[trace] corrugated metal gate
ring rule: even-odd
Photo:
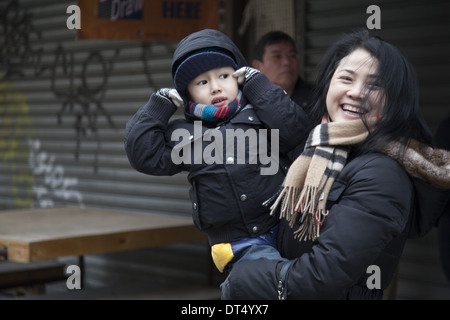
[[[67,7],[77,1],[37,1],[22,0],[18,1],[2,1],[0,9],[2,13],[2,37],[4,42],[0,52],[2,68],[1,96],[2,129],[0,137],[1,171],[0,203],[5,207],[43,207],[64,204],[148,212],[189,215],[191,206],[188,197],[186,176],[182,174],[172,177],[151,177],[138,173],[130,167],[123,148],[123,141],[125,124],[138,108],[146,102],[152,92],[161,87],[172,86],[170,71],[171,55],[177,43],[145,43],[126,41],[75,41],[75,30],[66,29],[66,21],[69,16],[66,12]]]

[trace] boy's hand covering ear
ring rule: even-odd
[[[247,67],[242,67],[233,73],[233,77],[237,78],[237,80],[239,85],[243,85],[247,83],[251,78],[260,72],[259,70],[246,66]]]
[[[181,97],[176,89],[172,88],[160,88],[156,93],[156,94],[165,98],[172,102],[177,108],[183,107],[184,105],[184,101]]]

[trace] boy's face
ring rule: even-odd
[[[231,76],[236,71],[231,67],[222,67],[218,68],[215,68],[201,74],[195,78],[188,84],[187,89],[193,102],[220,107],[226,106],[236,98],[238,94],[238,86],[237,79]]]

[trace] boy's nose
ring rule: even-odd
[[[218,81],[212,81],[210,82],[211,94],[216,94],[222,90],[217,82]]]

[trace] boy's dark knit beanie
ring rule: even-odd
[[[237,64],[232,55],[228,51],[218,48],[209,48],[205,49],[199,50],[190,54],[178,65],[174,74],[174,81],[175,87],[180,94],[185,95],[187,94],[187,87],[190,82],[199,75],[212,69],[229,66],[233,67],[235,69],[237,68]]]

